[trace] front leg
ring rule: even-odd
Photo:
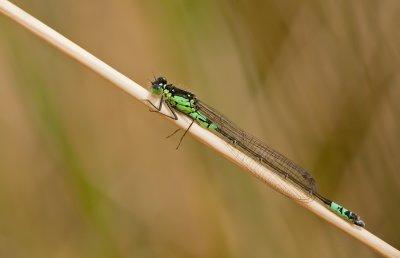
[[[160,112],[161,109],[164,101],[164,96],[161,96],[161,97],[158,107],[152,103],[149,99],[146,99],[146,100],[151,106],[155,108],[155,110],[153,110],[149,109],[150,112]]]
[[[156,112],[160,113],[160,114],[165,116],[174,120],[178,120],[178,118],[172,107],[168,103],[164,101],[164,96],[161,96],[161,98],[158,107],[151,102],[150,100],[146,99],[146,101],[156,110],[153,110],[149,109],[150,112]],[[168,108],[172,114],[173,116],[168,115],[161,112],[162,106],[164,102],[166,103]]]

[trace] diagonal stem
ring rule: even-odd
[[[382,255],[390,257],[400,257],[400,252],[390,245],[368,231],[364,229],[350,224],[334,214],[317,201],[301,202],[302,196],[306,198],[305,194],[289,183],[279,177],[264,167],[255,165],[249,167],[248,162],[256,164],[256,161],[252,162],[251,158],[238,150],[233,150],[221,139],[209,131],[200,127],[194,123],[190,131],[193,136],[250,173],[279,192],[284,194],[299,204],[360,241]],[[13,4],[6,0],[0,0],[0,12],[7,16],[50,44],[92,70],[118,87],[122,89],[137,99],[148,105],[146,101],[150,95],[148,91],[130,79],[57,32]],[[174,121],[168,119],[176,124],[183,129],[187,129],[191,121],[177,113],[178,120]]]

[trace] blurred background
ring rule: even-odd
[[[177,128],[113,85],[34,36],[4,16],[0,18],[0,257],[377,257],[370,249],[261,183],[189,136],[179,150],[174,150],[179,138],[164,138]],[[400,158],[400,90],[399,86],[400,44],[399,26],[400,6],[399,1],[297,1],[293,0],[221,1],[57,0],[14,0],[18,5],[142,85],[148,86],[154,75],[164,75],[172,82],[193,92],[239,125],[311,171],[317,180],[320,192],[361,215],[370,231],[396,247],[400,247]]]

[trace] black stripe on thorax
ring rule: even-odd
[[[196,96],[192,93],[188,91],[183,90],[176,87],[171,84],[169,84],[165,86],[165,89],[169,91],[172,95],[176,95],[191,99],[196,99]]]

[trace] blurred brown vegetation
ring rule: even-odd
[[[186,138],[180,150],[174,151],[178,139],[164,139],[175,128],[120,90],[35,37],[5,17],[0,16],[0,257],[376,257],[371,250],[265,186],[191,138]],[[175,83],[191,90],[243,127],[310,170],[318,181],[321,192],[359,213],[365,219],[368,229],[394,246],[400,247],[400,173],[400,146],[399,29],[400,5],[398,1],[280,1],[276,0],[262,1],[138,1],[14,0],[15,3],[141,84],[146,86],[154,75],[163,74]]]

